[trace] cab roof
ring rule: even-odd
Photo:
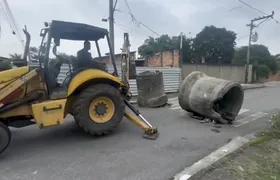
[[[100,39],[105,37],[108,33],[107,29],[97,27],[85,24],[79,23],[69,22],[63,21],[53,20],[50,28],[52,32],[52,36],[54,39],[58,39],[77,40],[83,41],[85,40],[92,41],[96,41]]]

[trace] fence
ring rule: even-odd
[[[159,67],[158,67],[136,67],[136,73],[138,74],[145,71],[154,71],[159,70],[157,71],[162,71],[163,75],[164,85],[166,94],[167,93],[178,92],[181,80],[181,72],[180,68]],[[64,65],[61,67],[61,71],[58,77],[58,81],[59,83],[63,82],[66,76],[66,74],[69,70],[69,66],[68,65]],[[136,81],[137,80],[133,79],[129,81],[130,85],[130,90],[133,96],[137,96],[138,94]],[[108,70],[111,74],[113,71],[113,67],[109,65],[108,66]],[[116,68],[118,69],[119,76],[121,76],[121,70],[120,68]],[[31,66],[38,66],[38,64],[36,64],[32,63]]]
[[[183,77],[185,77],[189,74],[194,71],[200,71],[205,73],[209,76],[215,77],[237,82],[242,83],[244,82],[245,78],[245,66],[224,65],[215,65],[197,64],[199,65],[193,64],[185,64],[182,69]],[[248,79],[250,83],[252,80],[252,65],[250,65],[249,68]]]

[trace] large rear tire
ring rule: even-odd
[[[73,114],[75,119],[76,124],[80,127],[86,132],[90,134],[99,136],[107,134],[111,132],[120,122],[123,119],[125,106],[123,97],[118,89],[110,85],[106,84],[97,84],[87,88],[82,91],[76,100],[74,104]]]
[[[11,134],[10,130],[6,125],[1,122],[0,123],[0,154],[6,150],[10,143],[11,138]]]

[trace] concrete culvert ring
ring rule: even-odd
[[[232,123],[240,110],[243,103],[244,96],[244,92],[242,86],[238,83],[222,79],[211,77],[201,72],[196,71],[189,74],[184,80],[180,87],[179,94],[178,98],[181,108],[189,112],[194,112],[209,119],[212,119],[218,122],[226,124],[228,123]]]
[[[244,95],[244,94],[243,90],[241,86],[237,85],[231,83],[231,86],[227,88],[228,90],[220,99],[215,102],[214,101],[213,109],[221,115],[221,118],[217,120],[222,123],[230,123],[234,120],[240,109],[243,103]]]

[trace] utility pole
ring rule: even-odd
[[[114,5],[113,0],[109,0],[109,32],[110,40],[112,49],[112,53],[115,57],[115,53],[114,38],[114,11],[115,11],[114,7],[115,9]]]
[[[183,32],[181,32],[180,37],[180,44],[179,57],[180,63],[179,61],[179,66],[182,67],[183,61]]]
[[[259,21],[264,19],[273,18],[274,14],[274,10],[271,15],[259,17],[260,18],[256,18],[252,20],[251,19],[251,23],[246,25],[247,26],[249,26],[250,27],[249,40],[247,54],[246,64],[245,77],[245,82],[247,85],[248,81],[249,68],[250,60],[250,50],[252,38],[252,32],[255,27],[256,27],[258,26],[254,25],[254,22]]]
[[[130,63],[131,59],[130,54],[130,46],[129,35],[128,33],[124,33],[124,41],[123,46],[121,50],[122,50],[122,76],[121,80],[129,85],[130,73],[129,75],[130,71]]]

